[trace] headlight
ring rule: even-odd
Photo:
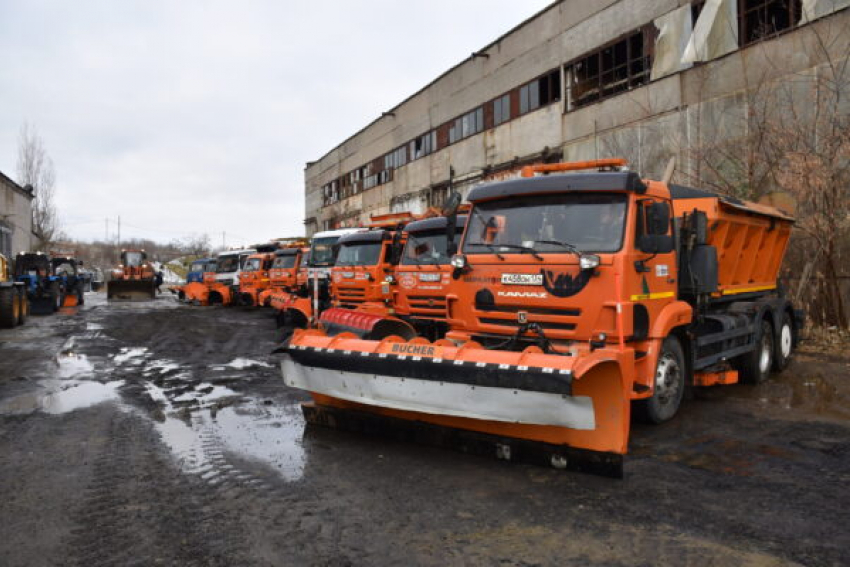
[[[600,262],[599,256],[595,255],[582,255],[580,258],[580,266],[582,270],[586,270],[593,269],[599,266]]]
[[[393,275],[391,273],[390,275],[386,275],[385,279],[386,283],[390,284],[394,284],[395,283],[395,279]]]
[[[466,267],[466,260],[465,255],[459,254],[453,256],[451,260],[451,264],[454,268],[458,269],[462,269]]]

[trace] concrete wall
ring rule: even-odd
[[[322,207],[322,186],[437,126],[525,82],[576,59],[622,35],[664,17],[660,22],[689,20],[690,3],[683,0],[566,0],[556,3],[484,49],[490,58],[469,58],[393,109],[394,115],[380,118],[305,168],[306,217],[315,219],[315,224],[306,226],[309,233],[321,228],[327,219],[349,218],[351,222],[367,221],[370,215],[396,210],[420,210],[428,205],[429,188],[446,182],[453,167],[456,185],[465,193],[473,184],[480,182],[486,169],[539,154],[547,148],[570,160],[622,155],[630,159],[632,167],[648,177],[660,177],[670,157],[676,155],[681,176],[689,177],[694,166],[687,150],[700,142],[698,138],[746,133],[747,89],[794,74],[804,75],[823,62],[812,56],[816,52],[814,31],[840,27],[850,31],[850,14],[848,10],[693,68],[669,69],[650,84],[566,113],[564,101],[539,109],[396,169],[393,181]],[[850,52],[849,33],[843,33],[828,45],[831,54],[840,58]],[[672,36],[679,50],[685,48],[682,34]]]
[[[8,254],[13,258],[18,252],[33,249],[34,239],[32,232],[32,202],[33,196],[0,172],[0,226],[11,230],[11,235],[4,230],[4,234],[0,239],[0,253]]]

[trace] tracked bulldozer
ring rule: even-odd
[[[795,346],[804,317],[778,289],[777,280],[794,219],[777,208],[745,202],[706,191],[641,178],[621,159],[527,167],[520,178],[478,186],[467,195],[472,208],[444,290],[446,332],[437,338],[409,337],[390,328],[384,336],[375,333],[376,323],[351,316],[345,328],[321,323],[296,332],[283,344],[282,376],[287,385],[310,392],[314,402],[302,406],[308,422],[370,432],[409,431],[407,438],[425,439],[513,460],[526,460],[620,477],[628,448],[632,410],[653,424],[675,418],[687,388],[766,380],[771,371],[784,368]]]
[[[154,270],[147,260],[147,256],[144,250],[121,250],[121,264],[111,272],[111,277],[107,284],[107,299],[125,301],[143,301],[156,299],[156,283]]]

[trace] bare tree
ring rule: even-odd
[[[58,235],[59,221],[54,200],[56,177],[52,160],[45,149],[43,142],[36,128],[25,121],[19,132],[17,169],[18,183],[25,187],[29,186],[33,189],[35,197],[33,204],[33,221],[32,230],[38,240],[38,250],[46,250],[53,243]]]

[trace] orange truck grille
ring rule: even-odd
[[[410,307],[410,313],[413,315],[444,318],[446,315],[446,300],[444,296],[409,296],[408,299]]]

